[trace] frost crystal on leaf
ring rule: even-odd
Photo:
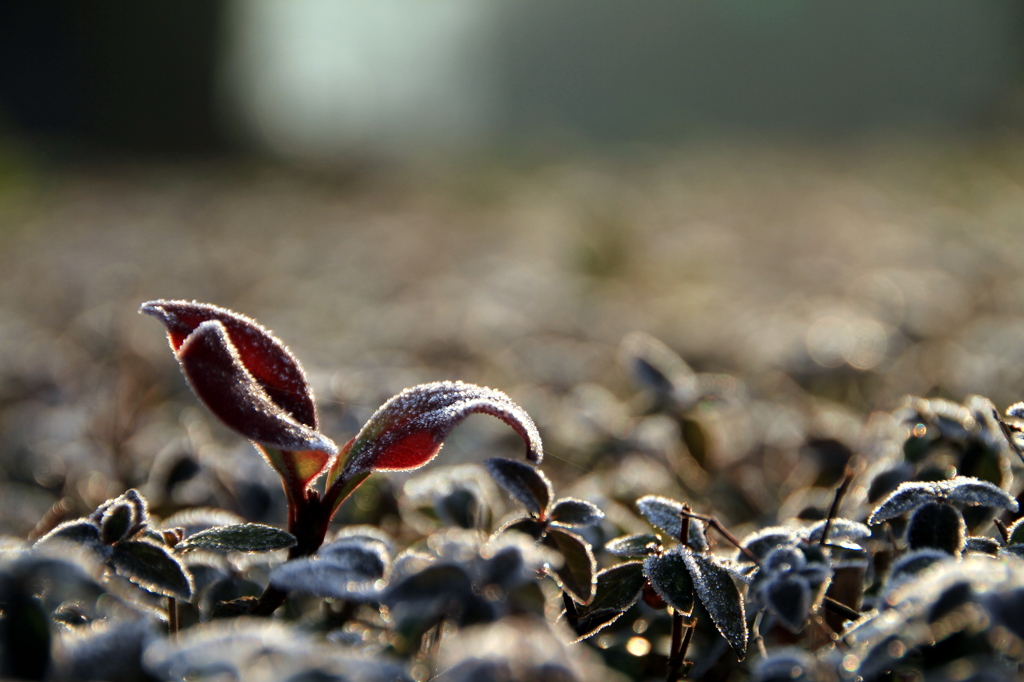
[[[969,505],[977,505],[1002,508],[1014,512],[1018,509],[1017,502],[1009,495],[994,484],[971,477],[958,476],[948,480],[919,482],[906,482],[897,487],[870,516],[867,523],[872,525],[892,519],[927,503],[951,501]]]
[[[870,537],[872,533],[871,529],[867,525],[844,518],[834,518],[831,522],[828,539],[830,544],[844,543],[842,546],[851,541],[856,542]],[[820,542],[827,520],[823,520],[814,524],[807,529],[806,535],[809,542]]]
[[[741,545],[760,559],[764,559],[774,549],[785,546],[795,546],[800,543],[801,537],[798,529],[782,526],[770,526],[750,534],[742,540]],[[750,560],[741,551],[737,556],[737,560],[742,561]]]
[[[364,471],[392,470],[397,471],[418,468],[433,458],[452,429],[471,414],[480,413],[492,415],[509,424],[525,442],[527,450],[526,457],[532,464],[539,464],[543,456],[541,440],[536,427],[528,414],[501,391],[466,383],[445,381],[419,385],[405,390],[390,399],[375,412],[353,440],[344,469],[345,479]]]
[[[595,505],[586,501],[573,498],[565,498],[558,501],[552,511],[551,517],[553,521],[562,525],[573,527],[579,526],[581,527],[594,525],[604,519],[606,514]]]
[[[178,300],[155,300],[143,304],[139,311],[156,317],[166,326],[172,350],[177,354],[185,340],[205,322],[216,321],[222,324],[241,362],[274,403],[278,405],[298,422],[313,429],[317,426],[315,407],[312,395],[301,365],[282,342],[266,329],[248,317],[214,305]]]
[[[337,453],[337,447],[332,441],[299,420],[276,403],[245,366],[223,323],[217,320],[204,322],[184,340],[178,350],[178,358],[185,376],[197,397],[224,423],[252,441],[285,451],[301,451],[310,450]]]
[[[636,505],[643,516],[655,527],[667,533],[674,539],[678,539],[681,534],[683,505],[672,499],[654,495],[648,495],[637,500]]]
[[[646,558],[643,563],[644,572],[654,590],[666,603],[682,613],[692,612],[694,588],[689,570],[681,554],[681,550],[673,550],[662,555],[653,555]]]
[[[741,659],[745,656],[748,636],[743,597],[739,592],[729,572],[714,561],[712,557],[692,552],[683,548],[682,555],[693,582],[695,592],[714,622],[719,631]]]
[[[515,499],[524,505],[531,514],[540,517],[545,517],[553,495],[551,483],[541,471],[530,465],[513,460],[501,458],[490,458],[485,462],[485,466],[493,479]]]

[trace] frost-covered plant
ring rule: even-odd
[[[595,505],[584,500],[569,498],[555,500],[552,485],[545,475],[534,467],[517,461],[500,458],[492,458],[486,461],[487,470],[498,484],[527,509],[529,516],[508,521],[498,532],[517,531],[526,534],[543,543],[561,555],[560,565],[547,569],[564,593],[580,604],[587,605],[593,600],[595,593],[596,562],[591,545],[573,530],[597,524],[604,518],[604,513]]]
[[[594,600],[581,606],[566,605],[568,618],[581,640],[591,637],[612,624],[642,598],[656,608],[670,608],[673,616],[667,679],[674,680],[682,673],[690,640],[697,625],[695,607],[698,602],[741,661],[745,657],[748,635],[743,596],[735,581],[746,579],[741,567],[710,552],[703,524],[687,505],[660,496],[646,496],[637,501],[637,507],[650,524],[665,534],[665,539],[654,534],[634,534],[613,539],[604,548],[614,556],[637,559],[606,568],[597,574]]]
[[[288,502],[288,531],[297,539],[290,552],[291,559],[313,555],[323,543],[330,521],[343,502],[375,471],[400,471],[420,468],[434,457],[453,428],[472,413],[487,413],[507,422],[525,441],[527,460],[539,464],[543,455],[540,437],[530,416],[500,391],[460,382],[439,382],[408,388],[382,405],[356,435],[340,448],[319,430],[313,394],[300,363],[277,337],[251,319],[223,308],[194,302],[157,300],[143,304],[140,311],[158,318],[167,328],[170,345],[194,394],[225,424],[253,442],[281,478]],[[282,603],[286,593],[271,586],[256,607],[260,613],[270,613]],[[313,484],[322,477],[325,485],[320,491]]]

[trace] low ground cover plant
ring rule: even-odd
[[[280,480],[286,510],[281,519],[253,521],[223,508],[187,507],[155,511],[144,490],[128,489],[80,518],[42,526],[33,541],[7,537],[0,548],[0,675],[18,679],[195,680],[679,680],[1008,680],[1018,678],[1024,661],[1024,529],[1019,506],[1024,406],[999,410],[986,397],[970,396],[964,402],[910,397],[897,411],[871,419],[858,442],[808,436],[782,504],[758,501],[750,485],[702,491],[717,464],[709,452],[722,416],[758,408],[732,377],[694,373],[684,360],[653,338],[635,333],[622,342],[622,359],[638,386],[632,430],[595,427],[594,452],[635,451],[694,496],[681,500],[617,485],[643,464],[633,456],[616,468],[586,472],[572,494],[559,494],[544,470],[542,438],[530,415],[501,391],[452,380],[412,386],[389,399],[342,446],[321,429],[312,390],[300,363],[276,337],[248,317],[212,305],[182,301],[151,301],[141,310],[162,322],[184,377],[202,404],[224,424],[253,443]],[[397,491],[376,483],[381,472],[414,471],[431,464],[453,429],[474,413],[504,421],[525,446],[525,458],[488,457],[480,464],[426,467]],[[371,524],[338,520],[359,495],[383,512]],[[653,452],[649,433],[673,433],[675,448]],[[757,442],[768,465],[773,454],[766,439]],[[655,492],[664,489],[655,476],[641,479]]]

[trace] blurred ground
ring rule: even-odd
[[[273,476],[248,447],[216,426],[187,392],[158,324],[135,313],[141,302],[155,298],[194,298],[247,313],[275,331],[302,358],[316,388],[327,432],[342,443],[381,401],[407,385],[445,377],[503,388],[531,412],[543,432],[552,469],[593,466],[581,456],[593,429],[613,429],[633,391],[616,359],[619,341],[631,330],[645,330],[675,349],[698,370],[735,374],[758,397],[791,405],[830,405],[861,421],[872,409],[892,409],[903,394],[991,397],[1000,408],[1021,398],[1024,381],[1024,229],[1024,141],[1014,135],[954,141],[875,139],[828,148],[709,143],[671,152],[646,152],[505,166],[475,162],[465,167],[393,172],[376,169],[326,172],[235,163],[106,166],[50,171],[12,161],[6,164],[0,208],[0,532],[25,536],[61,495],[80,514],[129,486],[154,486],[154,477],[186,477],[166,452],[216,442],[261,481]],[[482,461],[481,449],[507,434],[484,417],[458,430],[444,457]],[[204,502],[210,490],[178,495],[175,504]]]

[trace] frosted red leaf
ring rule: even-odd
[[[219,320],[209,320],[199,324],[178,347],[177,356],[183,372],[194,393],[212,413],[228,426],[256,443],[286,451],[303,451],[312,450],[335,454],[338,448],[331,440],[298,420],[275,401],[261,383],[257,381],[244,364],[225,324]]]
[[[248,317],[214,305],[180,300],[155,300],[142,304],[140,312],[154,316],[164,324],[167,330],[171,347],[180,358],[180,349],[192,333],[205,322],[214,321],[221,323],[240,362],[271,400],[294,420],[312,429],[317,427],[316,411],[312,395],[301,365],[284,344],[269,331]]]
[[[537,465],[543,457],[541,440],[535,424],[526,412],[501,391],[467,383],[446,381],[419,385],[405,390],[390,399],[375,412],[353,440],[342,475],[346,478],[364,471],[401,470],[415,469],[429,462],[438,452],[451,430],[471,414],[480,413],[492,415],[509,424],[520,436],[526,445],[526,458]]]

